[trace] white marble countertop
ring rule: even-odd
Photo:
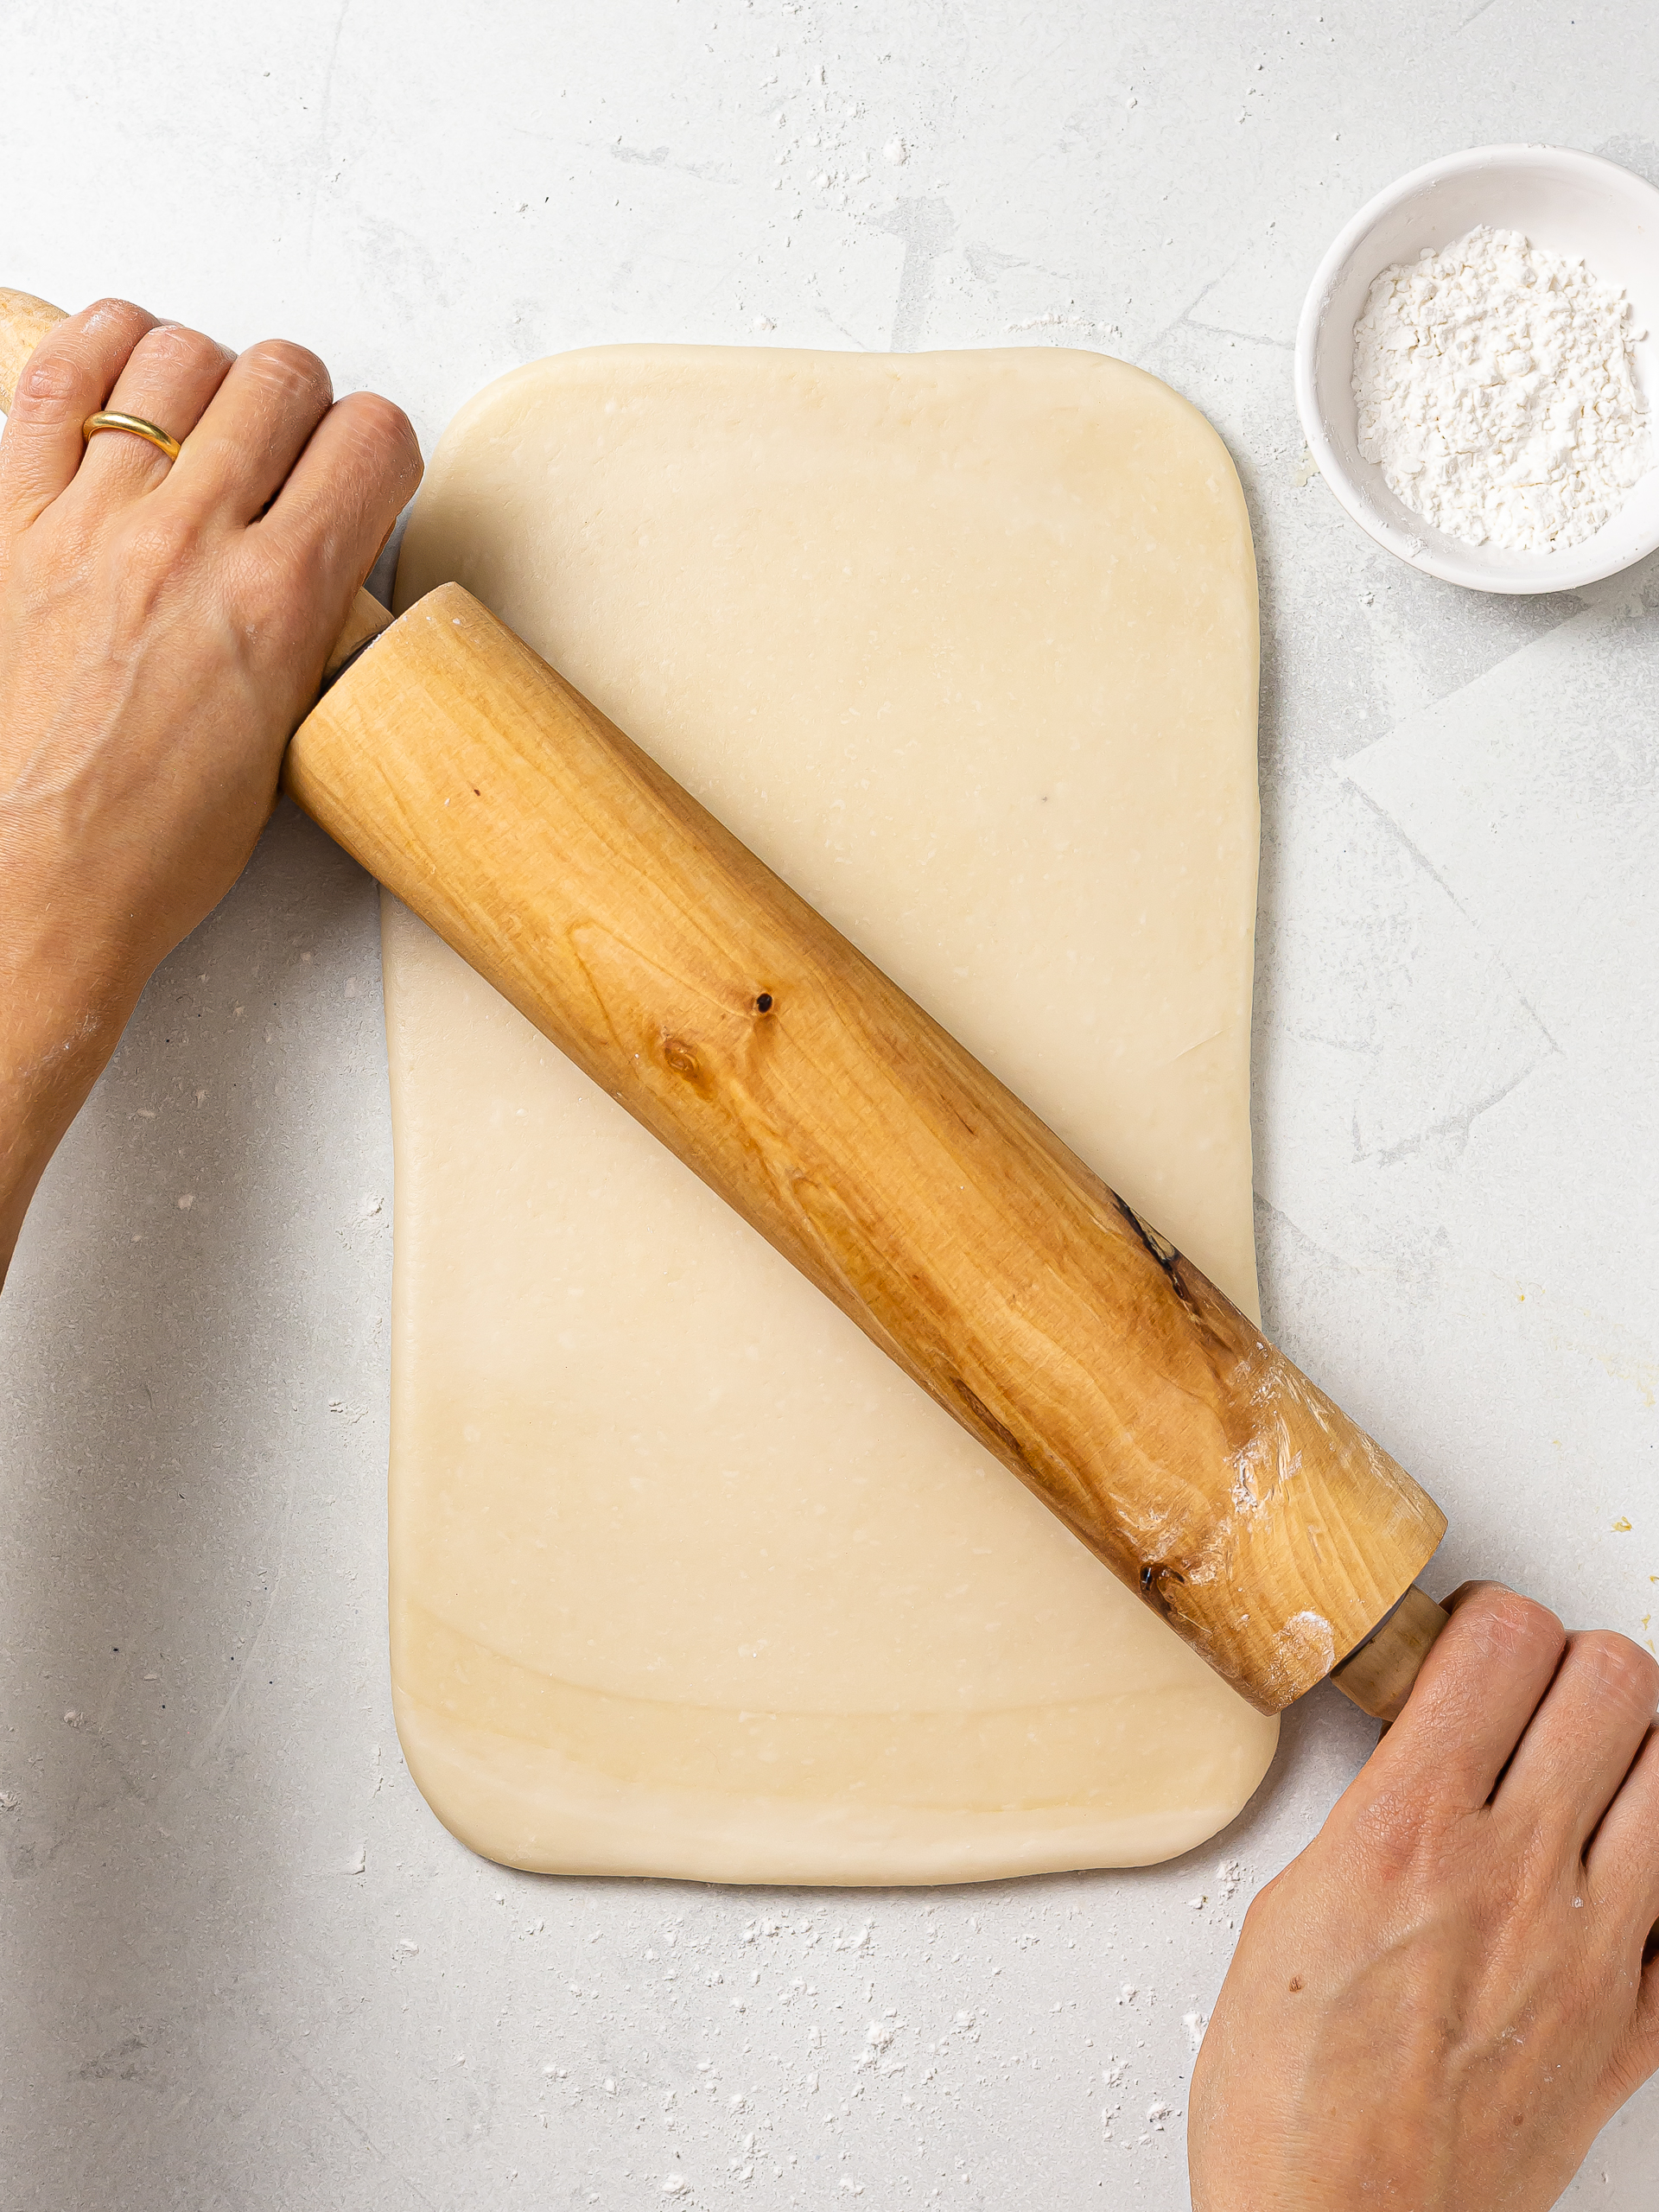
[[[1269,1326],[1450,1510],[1440,1582],[1484,1571],[1648,1639],[1659,1599],[1655,818],[1659,567],[1574,599],[1488,601],[1414,575],[1362,537],[1301,466],[1289,346],[1306,276],[1345,216],[1400,170],[1463,144],[1542,138],[1607,153],[1659,182],[1659,29],[1645,0],[1397,0],[1397,4],[1046,0],[608,0],[603,7],[372,0],[139,10],[93,1],[4,18],[3,279],[71,304],[118,290],[238,340],[282,332],[409,404],[425,443],[486,378],[542,352],[626,338],[873,348],[1075,343],[1139,361],[1205,407],[1230,443],[1249,495],[1263,583],[1263,853],[1256,1067],[1258,1224]],[[516,1877],[472,1859],[427,1813],[400,1763],[385,1685],[383,1515],[391,1160],[373,889],[310,825],[284,810],[235,894],[162,973],[41,1194],[0,1314],[0,2159],[7,2209],[644,2207],[681,2178],[690,2204],[1185,2205],[1181,2139],[1192,2048],[1249,1892],[1301,1845],[1368,1747],[1371,1731],[1330,1692],[1295,1711],[1259,1798],[1217,1844],[1171,1867],[924,1895],[748,1891]],[[1650,2088],[1606,2131],[1567,2201],[1635,2212],[1655,2201],[1659,2097]],[[903,2070],[855,2066],[880,2022]]]

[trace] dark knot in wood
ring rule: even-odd
[[[1020,1467],[1029,1467],[1031,1463],[1024,1448],[1012,1430],[998,1420],[983,1401],[962,1377],[952,1376],[951,1386],[974,1422],[995,1437],[1010,1460]]]
[[[1164,1587],[1166,1583],[1185,1584],[1186,1578],[1181,1571],[1164,1562],[1153,1561],[1142,1565],[1139,1578],[1141,1595],[1153,1604],[1166,1618],[1172,1609]]]

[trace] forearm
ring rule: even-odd
[[[356,589],[419,475],[419,454],[406,418],[372,394],[334,402],[325,366],[304,349],[271,340],[234,357],[207,337],[111,300],[52,328],[21,374],[0,448],[0,1280],[41,1175],[110,1057],[149,974],[214,907],[244,867],[274,803],[280,757]],[[86,420],[105,409],[163,429],[162,442],[124,429],[85,438]]]
[[[0,911],[0,1283],[3,1283],[28,1205],[49,1160],[106,1064],[137,996],[137,986],[104,935],[104,925],[68,898],[66,887],[44,884],[40,869],[22,864],[0,836],[0,880],[7,885]]]

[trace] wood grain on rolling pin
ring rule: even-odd
[[[458,587],[446,585],[415,607],[324,696],[289,747],[284,782],[307,810],[801,1270],[1252,1702],[1274,1712],[1313,1685],[1376,1624],[1432,1554],[1446,1523],[1430,1498],[1001,1084],[597,711]]]

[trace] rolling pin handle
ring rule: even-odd
[[[66,319],[64,311],[31,295],[0,286],[0,414],[10,411],[19,377],[38,344],[57,323]],[[359,588],[340,632],[328,653],[321,683],[324,690],[343,673],[347,664],[390,625],[394,617],[364,589]]]
[[[1388,1725],[1399,1718],[1429,1649],[1449,1621],[1449,1615],[1414,1582],[1373,1631],[1333,1669],[1330,1678],[1342,1693],[1367,1713]]]
[[[330,649],[324,668],[319,694],[326,692],[394,620],[392,613],[360,586],[350,609],[344,626]]]

